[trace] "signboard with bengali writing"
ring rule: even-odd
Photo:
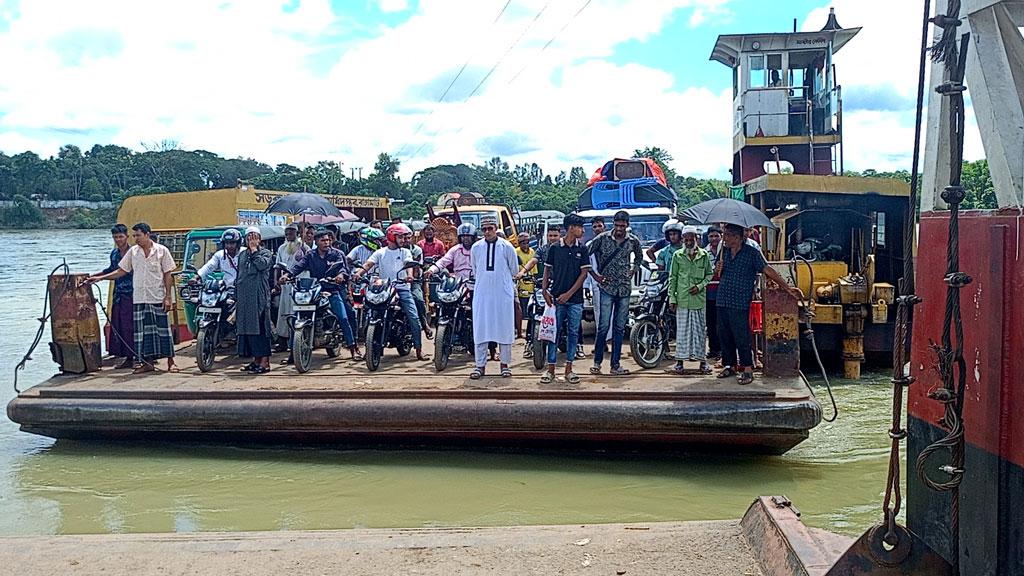
[[[365,196],[323,195],[339,208],[388,208],[388,198]],[[256,191],[255,196],[257,202],[263,204],[268,205],[275,200],[285,194],[272,192]]]
[[[239,226],[254,226],[263,225],[284,226],[288,223],[285,216],[276,214],[269,214],[259,210],[249,210],[239,209],[237,212],[237,222]]]

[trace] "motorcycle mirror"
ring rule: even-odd
[[[337,275],[343,267],[343,262],[335,262],[329,266],[327,270],[327,275],[332,277]]]
[[[279,270],[283,272],[287,272],[288,268],[284,263],[280,262],[278,262],[272,267],[276,270]]]
[[[407,262],[403,267],[403,270],[413,268],[420,268],[424,265],[416,261],[409,261],[411,262]]]
[[[188,272],[197,273],[197,269],[194,265],[190,264],[186,264],[184,270],[186,272]]]

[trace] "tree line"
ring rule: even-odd
[[[74,145],[63,145],[55,156],[43,158],[29,151],[14,155],[0,154],[0,200],[16,200],[17,204],[0,212],[0,225],[11,225],[25,219],[34,220],[30,199],[108,201],[116,204],[133,195],[232,187],[241,179],[261,189],[386,197],[398,200],[392,212],[405,218],[419,218],[442,192],[481,192],[489,201],[504,203],[521,210],[572,210],[594,167],[577,166],[555,173],[547,173],[537,163],[510,165],[497,156],[481,164],[453,164],[433,166],[420,171],[404,182],[399,176],[400,160],[386,153],[379,154],[371,173],[365,178],[350,178],[340,163],[326,159],[305,167],[282,163],[274,166],[249,158],[225,158],[206,150],[182,150],[173,140],[144,145],[140,152],[119,145],[96,145],[85,151]],[[675,189],[683,206],[728,194],[729,181],[680,175],[672,168],[673,156],[661,147],[635,149],[634,156],[652,158],[662,167],[670,184]],[[967,208],[995,207],[995,196],[986,161],[965,162],[963,181],[968,191]],[[909,182],[908,171],[884,173],[867,169],[858,175],[900,178]]]

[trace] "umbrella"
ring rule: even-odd
[[[721,222],[738,225],[747,228],[758,226],[776,227],[765,214],[752,205],[729,198],[718,198],[699,203],[684,210],[681,214],[687,218],[704,224]]]
[[[359,217],[353,213],[347,210],[339,209],[340,214],[336,216],[332,215],[328,216],[316,214],[303,215],[303,220],[309,223],[321,225],[349,221],[354,221],[359,220]]]
[[[265,213],[284,213],[296,215],[302,214],[307,215],[340,216],[341,212],[333,203],[322,195],[311,193],[291,193],[278,198],[267,206]]]

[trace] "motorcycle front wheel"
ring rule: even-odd
[[[213,366],[215,357],[217,322],[212,322],[207,326],[198,332],[196,339],[196,357],[197,367],[203,372],[207,372],[211,370]]]
[[[395,347],[399,356],[404,357],[408,355],[412,349],[412,338],[409,332],[409,326],[405,325],[403,330],[395,330],[393,333],[401,334],[395,343]]]
[[[657,367],[666,354],[665,342],[660,329],[656,323],[648,318],[634,324],[630,333],[630,348],[633,359],[642,367],[648,369]]]
[[[452,333],[450,324],[443,324],[438,326],[435,334],[434,347],[434,364],[436,372],[441,372],[447,367],[452,349]]]
[[[371,324],[367,326],[366,335],[364,360],[367,368],[370,372],[374,372],[379,368],[382,352],[382,346],[378,341],[379,337],[376,333],[383,328],[381,324]]]
[[[539,322],[535,322],[532,337],[531,345],[533,352],[532,358],[534,367],[539,370],[545,367],[547,352],[547,342],[539,339]]]
[[[310,325],[295,333],[295,341],[293,345],[293,358],[296,369],[301,373],[307,373],[311,368],[311,362],[313,347],[313,326]]]

